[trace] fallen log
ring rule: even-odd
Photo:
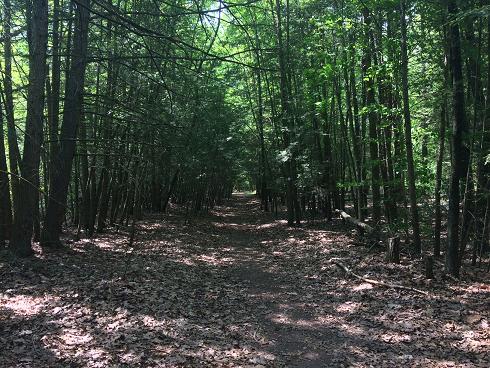
[[[375,229],[369,225],[351,216],[347,213],[345,211],[339,210],[338,209],[334,211],[339,214],[343,220],[348,222],[352,224],[358,228],[361,232],[366,234],[367,235],[371,235],[375,234]]]
[[[425,295],[429,295],[429,293],[425,291],[418,289],[406,286],[395,284],[388,283],[367,278],[359,275],[355,273],[342,263],[335,259],[331,259],[330,262],[334,264],[345,272],[346,274],[351,275],[360,280],[368,283],[374,285],[382,286],[383,287],[410,291]]]

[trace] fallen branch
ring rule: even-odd
[[[390,288],[402,290],[406,290],[414,292],[425,295],[429,295],[429,293],[425,291],[418,289],[406,286],[395,284],[388,283],[367,278],[361,276],[355,273],[346,266],[334,259],[331,259],[330,262],[334,264],[341,269],[347,274],[351,275],[358,279],[371,284],[385,287]]]
[[[366,235],[371,235],[375,233],[375,229],[369,225],[351,216],[347,213],[345,211],[339,210],[337,208],[336,212],[339,213],[342,219],[352,224],[358,228],[361,232],[366,233]]]

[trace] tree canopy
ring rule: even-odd
[[[31,238],[45,247],[63,247],[58,237],[64,224],[77,226],[79,234],[90,236],[110,224],[134,222],[144,211],[165,211],[174,202],[193,212],[207,211],[236,190],[256,190],[265,211],[280,212],[283,204],[289,226],[318,215],[330,219],[337,210],[348,210],[354,217],[393,234],[404,233],[415,254],[445,250],[447,270],[457,277],[462,260],[469,256],[474,264],[488,247],[489,134],[488,129],[490,6],[484,1],[346,0],[254,0],[250,1],[50,0],[12,2],[2,1],[2,121],[0,155],[0,238],[18,255],[32,254]],[[447,247],[441,247],[441,240],[447,215]]]

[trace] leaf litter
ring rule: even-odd
[[[127,233],[114,230],[92,238],[69,243],[69,249],[58,253],[43,253],[36,248],[36,258],[24,260],[12,259],[5,250],[0,250],[0,367],[7,367],[326,367],[490,367],[489,301],[490,288],[487,280],[468,277],[457,283],[439,276],[432,280],[424,280],[420,263],[404,254],[400,265],[388,265],[383,260],[383,254],[359,247],[359,239],[341,222],[309,221],[301,227],[288,228],[283,221],[260,211],[258,202],[252,197],[239,196],[205,216],[186,218],[177,211],[167,215],[149,215],[139,223],[134,248],[127,248]],[[429,295],[378,287],[347,276],[329,261],[334,258],[342,260],[360,275],[426,290]]]

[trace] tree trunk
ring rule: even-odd
[[[89,0],[81,0],[76,9],[76,17],[73,46],[73,54],[66,88],[62,128],[61,126],[59,157],[59,167],[50,183],[50,192],[42,235],[41,244],[45,247],[60,247],[59,232],[65,215],[68,187],[76,144],[77,131],[82,114],[83,90],[87,57],[88,26],[89,18]]]
[[[455,277],[459,277],[460,264],[459,257],[459,229],[460,207],[460,180],[466,175],[467,171],[469,154],[468,148],[465,144],[465,140],[468,130],[466,121],[465,110],[464,84],[462,72],[462,61],[459,26],[457,22],[451,23],[449,35],[450,41],[450,61],[451,75],[453,83],[453,112],[454,114],[452,136],[451,142],[452,148],[451,173],[449,195],[448,230],[448,242],[446,256],[446,271]],[[458,8],[455,0],[449,0],[447,5],[449,14],[453,20],[458,14]]]
[[[426,279],[433,279],[434,277],[434,270],[433,272],[434,264],[434,260],[433,256],[427,255],[424,259],[424,267],[425,275]]]
[[[294,225],[295,216],[295,196],[296,192],[295,163],[293,149],[291,146],[291,136],[294,126],[293,117],[291,116],[290,101],[290,95],[288,90],[287,71],[287,66],[286,52],[283,41],[282,18],[281,12],[282,12],[280,0],[275,0],[276,24],[276,32],[278,47],[278,55],[280,78],[280,88],[282,111],[282,118],[281,118],[283,130],[283,146],[286,158],[284,165],[286,184],[287,221],[290,226]]]
[[[442,172],[442,168],[444,157],[444,149],[446,137],[446,118],[447,114],[446,109],[446,100],[442,104],[440,120],[439,135],[439,149],[437,161],[436,166],[436,171],[434,203],[435,208],[434,231],[434,242],[433,253],[436,257],[440,256],[441,227],[441,192]]]
[[[354,154],[356,161],[356,166],[358,171],[357,175],[358,179],[358,218],[362,221],[365,216],[367,199],[365,190],[364,189],[365,171],[363,163],[363,149],[362,134],[359,116],[359,104],[357,94],[357,90],[355,70],[355,50],[353,45],[351,50],[350,73],[349,77],[350,79],[350,86],[352,97],[352,103],[354,123],[354,132],[353,136]],[[351,39],[350,41],[354,46],[355,40]]]
[[[4,0],[4,20],[3,24],[4,28],[4,48],[5,74],[3,79],[4,85],[5,101],[5,112],[7,127],[8,153],[8,157],[11,175],[12,201],[15,207],[17,196],[19,177],[20,154],[16,129],[15,124],[15,120],[13,98],[12,75],[12,55],[11,32],[12,17],[11,15],[12,9],[10,0]]]
[[[413,154],[413,148],[411,132],[411,119],[409,102],[408,77],[408,63],[407,40],[406,7],[405,0],[400,0],[401,39],[401,65],[402,85],[403,105],[404,127],[405,143],[407,163],[407,168],[409,192],[410,208],[413,242],[413,246],[416,253],[420,254],[422,249],[421,248],[420,229],[415,180],[415,172]]]
[[[363,69],[366,86],[366,105],[369,109],[368,119],[369,131],[369,147],[371,167],[372,204],[373,212],[373,221],[376,225],[380,221],[381,215],[380,168],[378,146],[378,137],[377,133],[378,115],[375,109],[375,100],[374,77],[371,70],[372,64],[372,57],[371,55],[373,47],[371,24],[371,15],[368,8],[364,8],[363,14],[366,31],[366,43],[363,58]]]
[[[486,230],[488,227],[486,223],[488,208],[490,188],[490,164],[486,163],[486,156],[490,150],[490,17],[487,24],[487,71],[486,102],[485,117],[481,125],[479,137],[480,141],[478,146],[477,167],[476,222],[476,231],[477,231],[474,248],[481,250],[488,247],[488,233]]]
[[[48,113],[49,154],[49,174],[50,182],[58,168],[59,146],[58,138],[60,105],[61,64],[60,47],[60,25],[59,27],[60,7],[59,0],[53,0],[53,7],[52,40],[52,67],[51,82],[48,89]]]
[[[38,189],[35,185],[39,170],[40,162],[40,151],[43,132],[44,91],[46,72],[46,60],[48,29],[48,0],[37,0],[32,2],[27,1],[29,54],[29,81],[27,99],[27,110],[23,156],[21,164],[21,173],[22,177],[19,183],[18,194],[22,201],[17,201],[15,208],[15,216],[10,247],[13,252],[20,256],[28,256],[32,254],[31,241],[33,229],[33,217],[35,201],[35,193]]]
[[[388,247],[386,253],[386,261],[392,263],[399,264],[400,262],[400,239],[399,237],[389,238]]]
[[[0,246],[3,246],[5,241],[9,239],[12,225],[12,210],[9,185],[9,180],[6,156],[4,141],[4,136],[3,117],[2,110],[0,107]]]

